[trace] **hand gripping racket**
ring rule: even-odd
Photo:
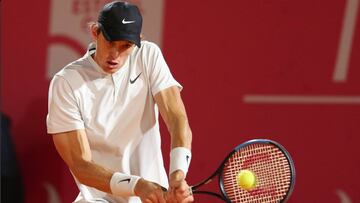
[[[272,203],[285,202],[290,196],[295,184],[295,169],[294,164],[288,152],[281,145],[274,141],[265,139],[254,139],[239,145],[226,157],[219,167],[211,176],[199,183],[191,187],[193,194],[205,194],[215,196],[228,203]],[[245,189],[241,187],[237,178],[239,175],[239,171],[250,171],[255,175],[256,181],[253,187]],[[218,183],[220,188],[221,194],[208,191],[200,191],[198,188],[212,181],[215,176],[218,176]]]

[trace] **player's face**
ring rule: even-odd
[[[113,41],[107,41],[104,37],[102,33],[101,32],[95,36],[94,37],[96,41],[97,45],[97,48],[94,57],[94,59],[102,69],[106,72],[111,74],[114,73],[122,67],[125,63],[128,57],[131,53],[134,47],[133,43],[125,40]]]

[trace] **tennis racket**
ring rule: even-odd
[[[215,196],[228,203],[271,203],[286,202],[291,194],[295,183],[295,169],[294,164],[288,152],[281,145],[274,141],[265,139],[254,139],[239,145],[226,157],[219,167],[210,177],[191,187],[193,194],[203,194]],[[256,176],[256,182],[252,189],[244,189],[239,186],[237,178],[238,175],[241,170],[249,170]],[[211,182],[216,176],[218,176],[218,183],[221,193],[221,194],[209,191],[204,191],[198,190],[198,188]]]

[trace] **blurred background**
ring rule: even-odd
[[[147,40],[156,42],[161,48],[174,76],[184,87],[182,94],[187,110],[193,133],[193,158],[188,177],[188,183],[194,184],[211,174],[231,149],[245,141],[256,138],[268,138],[279,142],[289,151],[294,160],[297,172],[296,186],[289,202],[294,203],[310,202],[345,203],[360,203],[360,146],[360,27],[359,0],[228,0],[224,1],[132,0],[140,7],[144,17],[144,35]],[[73,201],[78,191],[69,171],[55,150],[50,136],[46,134],[47,94],[50,78],[67,63],[82,56],[91,39],[87,27],[88,22],[96,19],[98,11],[108,0],[48,0],[26,1],[1,0],[1,110],[2,114],[1,161],[2,202],[15,202],[19,200],[6,200],[4,196],[11,196],[11,187],[17,188],[15,196],[27,203],[67,203]],[[169,135],[162,124],[163,149],[166,167],[168,167]],[[197,202],[215,202],[212,198],[199,197]],[[209,189],[217,189],[214,181]]]

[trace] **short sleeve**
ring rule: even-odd
[[[49,90],[48,105],[48,113],[46,123],[47,121],[47,132],[50,134],[65,132],[78,129],[84,129],[84,123],[82,119],[81,114],[78,107],[74,93],[69,83],[61,76],[55,76],[52,80],[50,84]]]
[[[161,52],[160,48],[156,45],[152,43],[151,42],[151,46],[149,49],[148,59],[149,63],[148,62],[149,68],[149,78],[151,89],[152,95],[154,95],[160,91],[172,86],[177,86],[181,91],[182,87],[177,81],[176,81],[172,75],[168,66]]]

